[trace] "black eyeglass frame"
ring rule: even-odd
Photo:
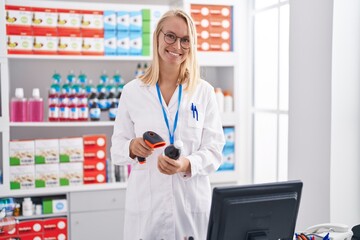
[[[162,32],[164,36],[164,40],[166,43],[170,45],[175,43],[178,40],[176,39],[180,39],[180,45],[183,49],[187,50],[190,49],[191,45],[191,43],[189,37],[179,37],[174,33],[166,33],[162,31],[164,30],[160,30],[160,32]],[[165,39],[167,38],[169,34],[174,35],[176,37],[174,41],[173,42],[169,42]],[[188,47],[184,47],[182,42],[184,39],[188,41],[189,41],[189,45]]]

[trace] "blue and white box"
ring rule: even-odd
[[[117,14],[117,24],[116,29],[119,31],[129,31],[130,21],[130,13],[127,11],[118,11]]]
[[[235,142],[235,128],[233,127],[225,127],[223,128],[225,139],[225,145],[228,146],[234,146]]]
[[[218,171],[230,171],[235,170],[235,155],[234,146],[229,146],[225,145],[225,146],[223,149],[222,155],[223,161],[222,165],[219,167]]]
[[[104,11],[103,16],[104,26],[104,30],[106,31],[110,30],[114,31],[116,30],[117,22],[117,15],[115,11]]]
[[[130,31],[135,31],[137,32],[142,30],[142,11],[131,11],[130,14],[130,28],[129,26]]]
[[[117,34],[117,55],[129,55],[130,47],[130,39],[129,32],[125,31],[118,31]]]
[[[117,51],[117,40],[116,31],[105,31],[104,34],[104,51],[105,55],[116,55]]]
[[[142,32],[130,32],[130,55],[141,55],[142,53]]]

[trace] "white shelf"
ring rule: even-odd
[[[23,54],[13,55],[9,54],[6,58],[13,59],[20,59],[41,60],[65,60],[67,61],[72,60],[77,61],[81,60],[82,61],[100,61],[98,60],[105,61],[151,61],[153,57],[147,56],[92,56],[78,55],[80,56],[74,55],[71,56],[65,55],[21,55]]]
[[[115,122],[111,121],[86,121],[82,122],[81,121],[77,122],[10,122],[10,127],[94,127],[109,126],[113,126]],[[230,112],[232,113],[222,113],[221,115],[223,126],[234,126],[236,123],[236,116],[235,112]],[[1,119],[3,118],[0,118],[0,123],[4,122],[5,123],[7,122]]]
[[[63,213],[47,214],[34,215],[30,216],[17,216],[15,217],[16,219],[21,221],[23,220],[27,220],[43,218],[51,218],[62,217],[66,217],[68,216],[67,212]]]
[[[123,182],[118,182],[116,183],[94,184],[87,184],[79,186],[56,187],[52,188],[36,188],[32,189],[16,190],[12,190],[6,189],[2,192],[1,197],[12,196],[10,197],[29,196],[49,195],[54,194],[65,194],[71,192],[94,191],[101,190],[122,189],[126,189],[127,185],[127,183]]]
[[[234,52],[206,52],[198,51],[198,55],[199,63],[200,66],[205,66],[224,67],[233,67],[235,66],[237,62],[236,55]]]
[[[95,121],[97,122],[87,121],[82,122],[78,121],[80,122],[12,122],[10,123],[10,127],[90,127],[109,126],[113,126],[115,122],[111,121]]]

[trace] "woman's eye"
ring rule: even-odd
[[[168,37],[173,40],[176,39],[176,36],[172,34],[167,34],[167,38]]]
[[[184,43],[189,43],[191,41],[187,38],[184,38],[180,40]]]

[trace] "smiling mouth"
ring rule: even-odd
[[[168,50],[165,50],[171,55],[177,57],[182,56],[182,54],[174,52],[172,52]]]

